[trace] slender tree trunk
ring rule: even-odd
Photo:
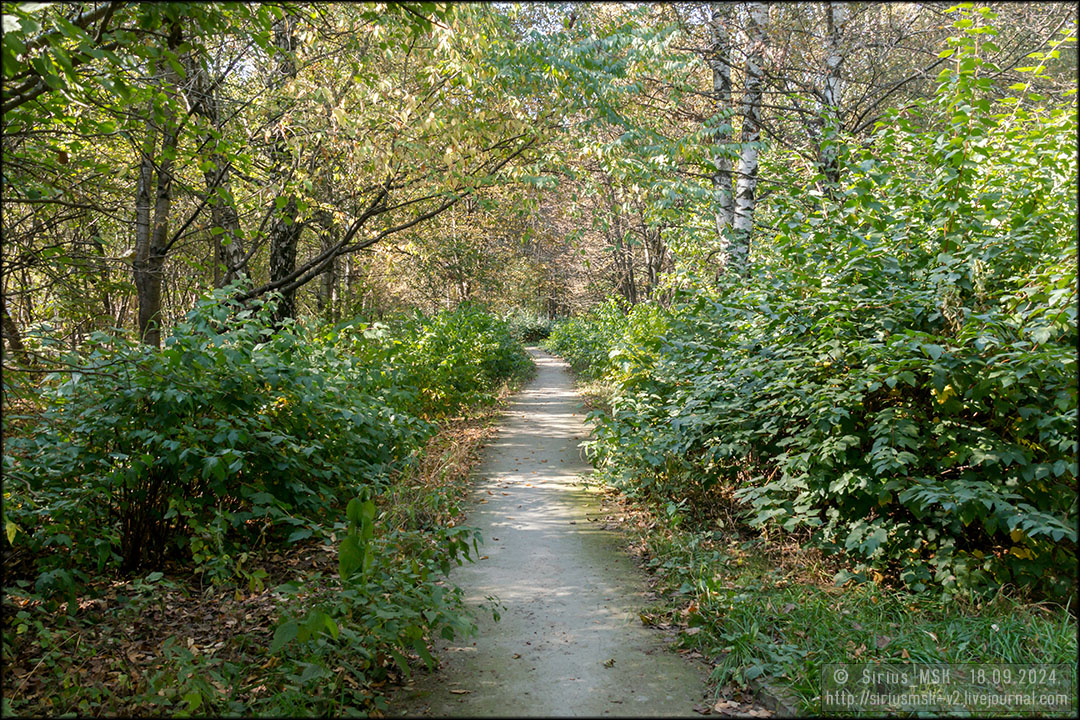
[[[141,304],[142,291],[140,285],[143,280],[143,267],[149,253],[151,230],[153,185],[154,179],[154,165],[157,141],[157,129],[149,118],[145,127],[145,135],[136,190],[135,250],[134,269],[134,278]],[[148,110],[148,118],[152,117],[153,101]]]
[[[845,57],[841,42],[845,33],[849,11],[845,2],[826,2],[825,7],[829,54],[827,58],[823,82],[821,116],[823,127],[819,144],[819,153],[822,172],[825,178],[827,191],[832,194],[840,182],[838,135],[841,123],[840,108],[842,99],[843,85],[841,70]]]
[[[656,289],[659,283],[665,259],[666,249],[663,244],[659,227],[648,228],[642,216],[641,223],[642,244],[647,283],[646,298],[651,299],[656,298]]]
[[[749,44],[746,61],[745,86],[742,108],[743,124],[735,199],[734,222],[735,236],[730,246],[729,260],[736,272],[744,273],[748,270],[749,248],[753,228],[758,172],[763,71],[762,67],[765,41],[764,28],[768,14],[768,4],[760,2],[748,3],[749,20],[747,30]]]
[[[153,210],[153,221],[148,229],[139,222],[149,221],[147,209],[149,188],[148,179],[152,172],[153,148],[152,141],[156,134],[151,129],[148,133],[150,151],[143,159],[137,194],[136,253],[134,261],[134,277],[139,301],[138,326],[140,337],[145,344],[160,348],[161,336],[160,327],[162,298],[163,270],[167,248],[172,195],[173,171],[179,131],[176,117],[171,105],[167,103],[163,110],[162,147],[157,169],[156,193]],[[177,23],[171,27],[168,42],[169,50],[174,52],[182,42],[182,31]],[[168,63],[162,63],[161,77],[165,87],[175,87],[177,78]],[[144,215],[138,218],[140,210]]]
[[[334,297],[337,281],[337,258],[330,261],[322,274],[320,286],[316,301],[318,310],[321,315],[328,318],[333,318],[335,311]],[[316,217],[321,233],[321,251],[325,252],[337,244],[338,236],[337,227],[332,215],[328,212],[320,211]]]
[[[298,220],[297,198],[283,187],[284,206],[276,212],[270,230],[270,247],[269,280],[273,282],[286,278],[295,270],[297,250],[301,229]],[[275,25],[275,46],[282,51],[279,55],[276,70],[278,76],[273,84],[279,86],[297,74],[293,54],[297,42],[292,33],[293,27],[291,18],[285,17]],[[273,177],[285,185],[293,158],[287,142],[283,117],[277,128],[277,135],[271,153],[274,163]],[[275,324],[295,316],[295,290],[284,290],[274,317]]]
[[[0,293],[0,316],[2,316],[2,334],[18,363],[24,367],[30,367],[32,363],[29,354],[26,349],[17,326],[8,311],[6,302],[3,293]],[[0,351],[4,345],[0,343]]]
[[[626,294],[629,301],[632,305],[638,303],[637,287],[634,270],[634,261],[633,246],[630,240],[631,235],[625,235],[626,243],[624,248],[625,256],[626,280]]]
[[[646,299],[651,299],[656,282],[656,277],[654,273],[653,259],[650,244],[647,235],[647,230],[643,227],[643,239],[642,243],[646,276],[646,280],[645,295]]]
[[[212,226],[223,231],[215,237],[215,261],[224,271],[217,279],[216,286],[221,287],[237,281],[245,271],[241,229],[238,214],[232,193],[228,162],[221,148],[222,140],[214,137],[215,131],[220,136],[222,128],[217,90],[207,70],[196,56],[188,57],[189,90],[185,93],[189,110],[205,118],[208,123],[208,134],[203,138],[204,156],[204,183],[211,211]]]
[[[731,44],[729,31],[730,5],[726,3],[712,3],[710,7],[710,25],[712,41],[707,57],[713,76],[713,112],[715,118],[732,109]],[[721,128],[713,136],[711,158],[715,169],[712,175],[712,184],[715,195],[715,223],[718,236],[726,242],[725,229],[732,225],[734,214],[732,176],[732,166],[729,147],[732,141],[730,116],[719,120]]]

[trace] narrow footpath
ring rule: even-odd
[[[474,608],[493,595],[503,604],[499,623],[488,612],[478,617],[479,635],[466,640],[438,641],[439,673],[417,673],[412,684],[398,691],[390,706],[390,715],[423,716],[691,716],[704,691],[705,669],[672,652],[658,631],[643,626],[637,611],[648,603],[643,576],[612,531],[604,530],[599,501],[581,485],[590,468],[578,446],[586,436],[584,409],[561,360],[533,347],[529,349],[539,369],[536,378],[509,403],[497,441],[487,448],[477,474],[468,523],[481,529],[485,540],[479,561],[455,569],[451,578]]]

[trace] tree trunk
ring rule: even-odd
[[[749,251],[756,201],[760,134],[764,47],[765,43],[764,27],[767,20],[768,4],[759,2],[748,3],[749,20],[747,30],[749,44],[746,61],[745,88],[742,106],[742,116],[743,120],[740,155],[738,164],[734,216],[735,235],[729,249],[729,263],[737,273],[744,273],[748,270]]]
[[[197,57],[190,57],[187,62],[190,84],[186,97],[189,110],[205,118],[208,123],[208,131],[201,144],[205,148],[203,178],[211,212],[212,226],[224,231],[215,236],[215,261],[224,271],[217,280],[216,285],[221,288],[234,282],[244,273],[244,255],[239,218],[232,193],[229,172],[229,163],[221,150],[222,141],[214,137],[215,131],[220,136],[222,128],[217,90],[207,70]]]
[[[32,362],[23,342],[17,326],[8,311],[4,295],[0,292],[0,316],[2,316],[2,334],[18,363],[24,367],[30,367]],[[0,351],[4,345],[0,343]]]
[[[296,258],[301,228],[297,221],[298,217],[297,198],[284,187],[288,182],[289,170],[294,160],[287,142],[284,116],[278,123],[275,142],[271,149],[274,166],[271,176],[282,183],[282,196],[285,200],[284,206],[275,212],[275,217],[270,229],[270,248],[269,281],[273,282],[281,280],[292,274],[296,266]],[[280,88],[288,79],[296,76],[296,66],[292,54],[295,50],[296,40],[292,33],[292,20],[287,17],[279,21],[274,27],[274,44],[280,51],[276,68],[277,76],[272,83],[272,87]],[[279,324],[285,319],[295,316],[295,289],[282,291],[282,296],[274,316],[275,324]]]
[[[661,235],[660,227],[648,227],[645,223],[644,217],[640,217],[641,231],[647,284],[645,296],[649,299],[654,299],[667,254]]]
[[[317,307],[320,315],[337,322],[337,311],[335,299],[337,282],[337,259],[333,258],[328,264],[322,275],[320,287],[317,297]],[[338,238],[338,229],[332,215],[327,212],[320,212],[317,217],[321,233],[321,251],[325,252],[337,244]]]
[[[829,51],[823,82],[821,116],[823,128],[819,143],[819,151],[821,170],[825,178],[827,193],[833,194],[840,181],[838,136],[841,124],[840,107],[842,98],[843,84],[840,72],[845,56],[841,44],[848,20],[848,8],[844,2],[826,2],[825,7]]]
[[[140,335],[143,335],[144,326],[142,318],[144,287],[147,283],[145,272],[145,264],[149,254],[152,212],[152,190],[154,179],[154,163],[157,141],[157,129],[149,118],[146,123],[146,127],[136,191],[135,256],[133,262],[134,281],[136,286],[140,309],[139,316]],[[147,113],[152,117],[153,100]]]
[[[281,209],[270,228],[270,247],[269,276],[271,281],[279,280],[290,275],[295,268],[297,250],[301,227],[297,221],[298,210],[295,196],[289,195],[285,207]],[[276,323],[295,316],[295,290],[283,291],[274,318]]]
[[[709,25],[713,39],[707,57],[713,76],[713,111],[715,119],[732,108],[731,65],[731,43],[728,27],[730,16],[730,5],[723,3],[711,3]],[[715,169],[712,175],[712,184],[714,192],[716,231],[722,242],[726,242],[725,229],[732,225],[734,214],[732,179],[732,165],[728,147],[732,141],[730,116],[719,120],[721,128],[713,135],[711,159]]]
[[[139,301],[138,322],[139,335],[143,342],[154,347],[160,347],[161,337],[160,326],[163,267],[168,249],[168,235],[171,207],[173,174],[179,129],[172,105],[168,102],[163,109],[162,147],[157,169],[156,194],[153,211],[153,223],[148,228],[140,222],[149,223],[149,178],[152,174],[154,130],[149,130],[147,146],[150,150],[143,159],[137,194],[137,235],[134,276]],[[175,52],[182,42],[182,30],[175,22],[171,27],[168,42],[169,52]],[[161,78],[165,87],[173,88],[177,85],[175,74],[168,63],[163,63]]]

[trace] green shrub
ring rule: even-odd
[[[612,412],[599,427],[591,449],[600,467],[625,487],[706,517],[737,500],[751,524],[790,531],[805,527],[817,543],[850,559],[848,576],[890,578],[914,590],[992,590],[1012,583],[1061,600],[1075,591],[1077,528],[1076,109],[992,106],[973,40],[978,24],[953,40],[958,69],[943,71],[935,101],[886,118],[872,144],[852,157],[837,197],[776,198],[763,210],[775,233],[757,245],[750,278],[726,275],[711,289],[690,287],[677,295],[671,311],[639,354],[622,350],[641,325],[623,320],[612,301],[585,317],[557,326],[548,343],[587,375],[604,375],[616,386]]]
[[[39,559],[41,589],[66,587],[86,569],[117,566],[124,571],[159,565],[170,552],[227,572],[234,537],[297,540],[309,536],[363,489],[378,491],[435,427],[428,421],[489,397],[498,383],[524,370],[530,362],[506,324],[477,308],[464,307],[428,318],[418,315],[389,328],[353,323],[332,330],[289,324],[271,332],[272,303],[242,309],[220,293],[199,304],[175,329],[160,352],[121,338],[96,334],[81,355],[68,359],[80,371],[50,377],[39,399],[44,409],[39,418],[10,418],[34,424],[6,442],[4,461],[6,480],[5,522],[17,529],[12,539]]]
[[[627,360],[631,358],[639,360],[649,357],[654,358],[659,347],[656,340],[665,325],[665,311],[659,306],[648,302],[628,307],[622,299],[609,298],[582,316],[566,319],[556,324],[544,345],[550,350],[564,357],[583,379],[592,380],[612,372],[618,367],[628,367]]]
[[[503,319],[509,326],[513,335],[520,341],[524,343],[535,343],[548,337],[555,324],[553,320],[520,308],[514,308],[503,314]]]
[[[435,634],[450,639],[475,632],[475,626],[464,607],[461,590],[438,581],[453,565],[474,560],[479,536],[471,529],[460,527],[423,532],[412,529],[396,529],[376,535],[376,507],[374,501],[355,498],[347,505],[346,522],[334,526],[342,539],[339,544],[339,584],[318,577],[305,584],[289,583],[277,589],[286,593],[310,595],[276,627],[269,651],[304,669],[302,674],[288,675],[292,681],[265,710],[273,714],[310,714],[311,691],[318,688],[323,696],[346,695],[353,688],[387,680],[387,666],[391,661],[406,678],[412,674],[407,656],[415,652],[431,670],[436,664],[425,643]],[[351,681],[347,687],[342,681],[343,668]],[[328,682],[334,685],[330,694],[323,691]]]
[[[393,364],[403,368],[405,375],[401,380],[406,386],[419,388],[421,396],[420,413],[428,417],[450,414],[467,405],[489,399],[491,391],[508,378],[520,376],[533,364],[507,323],[473,304],[463,304],[428,318],[418,313],[395,326],[393,335],[402,337],[398,353],[391,356]]]

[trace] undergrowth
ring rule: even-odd
[[[916,593],[872,583],[839,587],[833,582],[838,560],[786,534],[764,532],[733,523],[722,529],[702,530],[676,508],[632,499],[616,492],[620,504],[640,521],[627,523],[630,545],[654,579],[658,601],[642,609],[641,618],[645,624],[678,629],[678,648],[698,653],[713,667],[710,679],[716,699],[737,696],[766,680],[803,714],[821,713],[821,666],[832,663],[913,663],[1062,664],[1074,668],[1078,654],[1076,616],[1067,609],[1050,603],[1035,603],[1004,588],[993,597],[971,601],[956,596]]]
[[[382,325],[347,324],[334,328],[268,327],[269,306],[245,315],[217,298],[199,307],[159,354],[111,338],[91,350],[100,373],[49,379],[6,452],[5,519],[7,524],[3,610],[3,715],[363,715],[384,710],[383,689],[421,663],[432,664],[427,643],[435,636],[469,635],[474,626],[457,589],[444,580],[451,566],[473,560],[483,537],[458,523],[467,473],[492,421],[494,400],[526,377],[533,366],[504,323],[478,308],[463,307],[431,317],[413,316]],[[105,432],[116,417],[129,415],[133,436]],[[140,536],[125,537],[131,517],[140,518]],[[192,384],[205,385],[194,403]]]

